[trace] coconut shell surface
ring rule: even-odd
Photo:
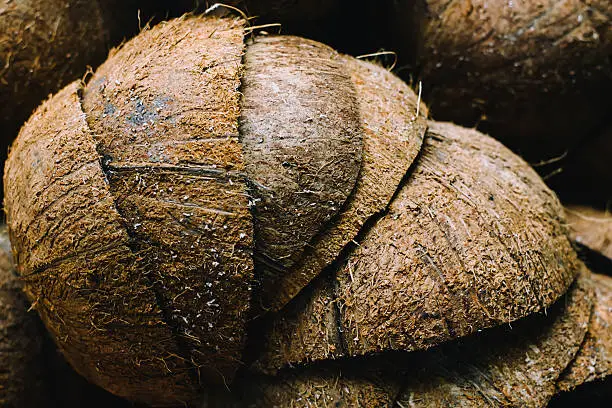
[[[313,287],[274,318],[267,340],[267,349],[259,363],[260,367],[277,368],[294,363],[365,354],[387,350],[418,350],[473,333],[481,329],[507,323],[549,307],[567,290],[578,269],[578,262],[569,240],[561,206],[557,198],[527,164],[494,140],[475,131],[443,123],[430,122],[422,151],[407,179],[383,216],[358,238],[356,247],[336,272],[320,278]]]
[[[22,292],[22,284],[15,272],[13,266],[10,245],[6,228],[3,225],[0,229],[0,379],[0,406],[10,408],[47,406],[50,402],[50,393],[43,352],[43,335],[39,320],[33,313],[28,311],[29,306]]]
[[[482,333],[437,351],[432,349],[429,364],[421,369],[418,374],[409,375],[405,387],[398,400],[403,406],[424,407],[482,407],[497,406],[520,407],[544,407],[556,392],[556,381],[577,353],[585,336],[593,304],[593,288],[588,273],[584,272],[578,278],[565,297],[560,300],[544,314],[529,317],[510,326],[499,328],[490,333]]]
[[[582,384],[605,378],[612,374],[612,278],[604,275],[593,274],[592,278],[595,288],[595,306],[589,322],[589,329],[577,355],[558,381],[557,387],[561,391],[568,391]]]
[[[317,225],[326,223],[326,229],[311,239],[298,260],[290,268],[284,267],[280,279],[264,279],[263,301],[265,306],[278,309],[289,301],[309,282],[338,257],[341,252],[353,239],[368,220],[385,210],[402,179],[420,151],[425,130],[427,110],[422,105],[417,116],[417,95],[396,77],[380,66],[336,54],[328,58],[345,68],[349,84],[344,84],[347,89],[355,88],[359,112],[351,112],[351,120],[357,115],[360,126],[358,131],[347,124],[345,132],[353,136],[350,143],[345,142],[351,149],[342,156],[340,147],[334,150],[334,156],[326,159],[323,168],[331,167],[327,163],[335,162],[339,164],[323,171],[331,173],[329,179],[341,179],[332,184],[318,183],[319,189],[334,185],[334,190],[339,189],[342,179],[349,179],[351,190],[345,188],[348,197],[344,206],[335,206],[336,216],[325,219]],[[272,226],[282,221],[282,215],[276,215],[270,211],[261,212],[262,203],[257,202],[255,206],[256,227],[263,224],[261,215],[268,215],[267,229],[277,232]],[[360,172],[354,176],[356,141],[363,131],[363,147],[359,146],[363,159],[359,156]],[[327,117],[331,115],[327,98],[322,98],[327,107],[322,106],[317,114]],[[307,198],[300,198],[293,206],[296,212],[302,211],[300,205],[308,204]],[[284,160],[277,168],[281,170],[284,165],[292,169],[297,166]],[[287,229],[288,234],[295,233],[296,223],[292,223]],[[253,167],[254,157],[248,168],[262,169],[261,163]],[[247,70],[245,96],[249,97]],[[260,235],[256,238],[266,245],[270,240],[265,240]],[[276,201],[277,195],[271,197],[269,192],[267,201]],[[249,114],[249,107],[244,107],[243,116]],[[354,102],[350,100],[342,104],[345,108]],[[334,66],[336,78],[340,75],[338,68]],[[245,139],[249,132],[243,124]],[[252,55],[254,46],[250,46],[248,55]],[[306,185],[306,190],[315,193],[312,188]],[[256,256],[266,255],[259,250]],[[306,126],[312,120],[305,118]],[[305,157],[311,156],[305,151]],[[305,179],[310,182],[312,176]],[[357,178],[356,185],[351,184]],[[313,215],[320,217],[320,212]],[[259,111],[266,110],[260,106]]]
[[[555,392],[557,380],[576,356],[587,332],[587,324],[593,308],[593,287],[588,274],[584,271],[570,288],[568,292],[545,312],[533,315],[509,325],[485,331],[430,350],[415,353],[395,352],[360,358],[317,363],[304,367],[292,367],[281,370],[274,376],[250,376],[241,382],[237,406],[275,407],[312,406],[381,407],[486,407],[492,406],[525,407],[544,407]]]
[[[566,217],[573,239],[595,251],[599,252],[609,258],[612,258],[612,215],[608,212],[585,206],[571,205],[566,207]]]
[[[489,0],[453,1],[428,0],[418,2],[405,0],[392,3],[390,18],[395,29],[392,33],[398,52],[413,69],[408,71],[412,79],[423,82],[424,97],[435,119],[452,121],[468,127],[477,126],[532,162],[558,157],[600,128],[609,115],[608,96],[612,88],[612,66],[609,56],[612,52],[612,31],[610,27],[612,4],[606,0],[548,0],[526,1]]]

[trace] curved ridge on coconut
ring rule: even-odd
[[[593,305],[593,286],[588,273],[584,269],[566,294],[545,313],[529,316],[510,325],[491,329],[430,350],[417,353],[394,352],[358,359],[345,359],[280,370],[276,376],[253,375],[243,380],[240,391],[242,406],[290,408],[295,401],[315,402],[323,398],[342,407],[389,407],[393,406],[428,407],[476,407],[505,406],[539,408],[544,406],[557,391],[556,386],[558,378],[575,357],[585,336]]]
[[[509,3],[505,0],[486,0],[456,1],[426,0],[393,2],[390,14],[392,39],[400,50],[405,50],[414,66],[413,76],[424,83],[424,98],[435,118],[471,127],[476,125],[531,161],[549,160],[565,153],[598,128],[609,115],[608,96],[612,90],[612,64],[609,59],[612,49],[612,4],[606,0],[541,0]]]
[[[592,274],[591,278],[595,288],[595,305],[589,323],[588,331],[577,355],[561,376],[557,384],[559,391],[568,391],[582,384],[612,375],[612,278],[604,275]]]
[[[556,197],[528,165],[496,141],[475,131],[444,123],[430,122],[421,155],[386,213],[359,239],[358,246],[335,273],[318,281],[316,286],[275,318],[267,340],[267,350],[259,363],[262,367],[279,368],[289,364],[392,350],[415,350],[427,348],[490,327],[513,321],[548,307],[565,292],[574,278],[578,262],[568,237],[562,208]]]
[[[313,237],[304,250],[303,257],[275,281],[264,282],[263,303],[272,308],[278,310],[297,295],[300,290],[336,259],[342,251],[358,234],[369,219],[385,210],[421,148],[426,126],[427,109],[423,104],[417,110],[418,96],[403,82],[383,67],[349,57],[335,54],[334,56],[348,74],[356,93],[356,100],[359,106],[359,119],[363,136],[363,159],[356,183],[344,206],[338,209],[338,215],[327,222],[325,230]],[[331,170],[336,173],[344,168],[345,164]],[[256,211],[256,226],[260,214]],[[249,46],[247,56],[253,49]],[[278,222],[280,217],[275,217],[274,221]],[[245,89],[245,99],[249,96]],[[336,153],[331,159],[338,158]]]
[[[274,303],[285,302],[295,295],[282,293],[287,280],[284,276],[304,254],[305,248],[341,209],[354,188],[361,168],[363,144],[357,99],[349,78],[343,69],[341,56],[332,49],[319,43],[295,37],[279,36],[257,38],[249,43],[244,60],[244,73],[241,91],[243,96],[240,131],[250,189],[255,232],[255,256],[264,292],[275,298]],[[290,284],[301,288],[314,276]]]
[[[43,339],[42,328],[37,317],[28,312],[29,306],[22,292],[22,284],[14,270],[8,233],[5,226],[0,226],[0,368],[0,405],[4,407],[23,407],[44,406],[50,399],[50,394],[43,350]]]
[[[589,207],[577,205],[569,205],[565,207],[565,212],[572,239],[581,244],[612,259],[612,215],[608,212]]]
[[[130,239],[107,183],[93,137],[81,107],[81,84],[75,82],[44,103],[26,123],[14,145],[5,170],[7,218],[19,273],[25,281],[24,289],[65,357],[76,370],[91,381],[116,394],[145,402],[170,405],[193,398],[194,385],[189,374],[191,367],[183,357],[156,297],[149,278],[134,266],[140,257],[130,249]],[[152,395],[150,391],[158,389],[161,395]]]
[[[130,268],[147,279],[166,323],[172,330],[179,356],[194,367],[191,382],[220,383],[230,381],[240,364],[253,274],[252,253],[252,224],[243,172],[245,166],[238,136],[241,60],[244,50],[242,21],[233,19],[208,19],[187,18],[162,24],[159,28],[144,32],[115,53],[93,76],[83,95],[83,105],[116,209],[128,237],[128,246],[136,261]]]

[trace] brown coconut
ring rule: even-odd
[[[37,316],[29,310],[29,305],[22,291],[22,283],[16,274],[13,266],[10,245],[6,228],[4,225],[0,229],[0,402],[0,406],[10,408],[49,406],[51,393],[49,387],[43,347],[44,338],[40,322]]]
[[[520,407],[544,407],[557,390],[556,385],[559,377],[565,373],[584,341],[593,304],[593,288],[588,273],[583,272],[565,295],[546,311],[498,328],[487,330],[428,351],[417,353],[385,353],[367,358],[345,359],[332,363],[328,362],[283,369],[274,376],[253,375],[242,380],[234,391],[235,407],[322,407],[327,406],[376,408],[381,407],[486,407],[495,406]]]
[[[429,127],[420,156],[387,211],[356,240],[353,250],[335,271],[322,277],[287,308],[272,318],[264,354],[258,364],[265,369],[275,369],[291,364],[392,350],[409,351],[423,349],[494,326],[513,321],[549,307],[564,293],[574,278],[578,263],[568,237],[562,208],[556,197],[528,165],[496,141],[475,131],[444,123],[429,122]]]
[[[429,104],[433,118],[447,120],[471,127],[476,125],[531,161],[535,162],[560,156],[599,129],[609,115],[608,96],[612,90],[612,32],[611,28],[612,4],[609,0],[539,0],[533,1],[509,0],[430,0],[420,1],[405,0],[390,2],[389,24],[396,49],[412,69],[406,71],[414,81],[422,81],[424,100]]]
[[[118,395],[157,406],[196,401],[209,384],[229,383],[240,366],[252,291],[259,293],[256,305],[280,308],[336,258],[373,216],[384,211],[419,150],[425,130],[425,108],[417,109],[417,95],[383,68],[349,59],[321,44],[293,37],[257,37],[246,43],[242,20],[187,16],[149,29],[113,53],[86,84],[74,82],[41,106],[23,128],[13,148],[5,173],[7,216],[17,256],[18,269],[26,283],[25,290],[71,365],[86,378]],[[305,262],[316,255],[322,260]]]
[[[572,238],[579,243],[612,259],[612,216],[609,212],[585,206],[573,205],[568,205],[565,210],[567,221],[570,228]]]

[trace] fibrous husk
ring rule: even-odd
[[[42,105],[24,127],[15,144],[5,172],[7,217],[17,256],[18,269],[26,284],[25,290],[70,364],[84,377],[120,396],[157,406],[196,402],[211,384],[230,383],[241,363],[252,289],[258,289],[253,264],[254,241],[257,260],[268,258],[266,251],[278,244],[282,255],[298,261],[283,270],[267,295],[276,293],[275,307],[280,307],[334,260],[370,218],[385,209],[419,150],[425,129],[425,107],[418,116],[416,95],[383,68],[349,59],[322,45],[293,37],[257,39],[245,47],[243,20],[188,16],[149,29],[116,51],[85,84],[75,82]],[[269,225],[272,218],[252,219],[278,203],[257,200],[271,191],[277,201],[282,197],[286,212],[307,210],[281,218],[294,223],[292,231],[285,224]],[[287,234],[268,237],[261,233],[263,224]],[[301,262],[317,253],[322,254],[317,262]],[[249,164],[265,163],[264,171]]]
[[[41,324],[34,312],[28,311],[29,306],[22,292],[22,284],[13,267],[10,245],[6,228],[4,225],[0,229],[0,406],[10,408],[33,407],[44,406],[49,403],[50,392],[43,353],[43,334]]]
[[[575,205],[567,205],[565,211],[567,220],[572,238],[577,242],[586,246],[595,251],[599,252],[607,257],[612,258],[612,216],[609,212],[585,206]]]
[[[258,365],[265,369],[279,368],[290,364],[391,350],[416,351],[490,327],[513,321],[548,307],[564,293],[574,278],[578,263],[567,234],[562,207],[554,195],[528,165],[494,140],[475,131],[443,123],[430,122],[421,154],[387,212],[359,237],[356,247],[336,272],[322,276],[311,288],[273,319],[264,353]]]
[[[612,3],[607,0],[539,0],[535,1],[479,0],[426,0],[393,2],[390,18],[397,49],[412,63],[411,78],[423,81],[424,97],[435,119],[452,121],[465,126],[475,126],[499,139],[507,146],[534,162],[559,156],[599,128],[609,115],[608,96],[612,90],[612,64],[608,56],[612,53]]]
[[[16,136],[17,130],[34,109],[50,92],[54,92],[70,81],[82,77],[88,64],[98,64],[106,54],[107,31],[104,26],[101,10],[97,1],[51,0],[25,0],[20,1],[3,1],[0,17],[0,58],[3,68],[0,74],[0,98],[3,102],[0,112],[0,119],[3,127],[1,138],[5,145]]]
[[[256,258],[260,260],[259,273],[267,273],[262,278],[262,301],[264,306],[277,309],[283,306],[328,265],[332,263],[371,217],[382,212],[388,205],[399,184],[419,152],[425,132],[427,109],[422,105],[417,116],[417,96],[410,88],[382,67],[333,53],[327,49],[316,50],[315,43],[290,37],[291,43],[281,36],[279,40],[263,39],[248,47],[244,85],[243,121],[241,130],[254,196],[259,197],[265,191],[264,199],[254,203],[256,235]],[[265,76],[266,86],[250,76],[259,71],[249,62],[260,54],[274,55],[270,49],[275,43],[302,48],[300,58],[328,58],[324,67],[310,60],[319,72],[312,76],[318,81],[338,81],[352,93],[340,97],[341,88],[327,89],[332,86],[301,79],[299,87],[318,86],[327,96],[321,96],[319,101],[306,100],[302,103],[296,98],[280,111],[273,103],[253,94],[252,88],[259,87],[258,91],[262,96],[283,89],[271,81],[271,75]],[[274,169],[268,163],[271,149],[263,150],[264,136],[277,138],[276,144],[286,149],[288,137],[278,137],[280,130],[297,134],[340,134],[331,141],[327,138],[310,142],[303,137],[294,155],[286,150],[280,152]],[[278,248],[293,242],[299,243],[298,251],[290,248],[271,257],[266,250],[275,240]],[[341,197],[342,205],[336,200],[327,212],[313,207],[318,200],[324,209],[332,193]],[[337,107],[338,129],[333,131],[324,129],[333,125],[333,106]],[[289,82],[290,76],[285,74],[282,78],[285,87],[295,87],[296,80]],[[318,165],[312,158],[317,149],[322,150]],[[271,124],[270,117],[284,117],[284,122]],[[249,122],[259,120],[260,130],[253,129]],[[260,58],[259,64],[271,65],[269,58]],[[285,185],[289,180],[301,181],[302,185]],[[310,49],[322,55],[301,55]],[[322,116],[324,120],[311,124],[316,116]],[[283,92],[282,97],[286,102],[291,92]],[[328,100],[328,95],[335,95],[333,103]],[[363,131],[363,147],[358,143]],[[309,95],[317,92],[310,91],[302,94]],[[287,191],[279,195],[280,188]],[[341,68],[348,72],[344,77]],[[263,174],[268,180],[262,183]],[[332,192],[324,194],[332,186]],[[297,127],[291,122],[298,120]],[[283,214],[290,209],[292,214]]]
[[[282,369],[274,376],[253,375],[242,380],[238,385],[236,407],[301,407],[324,406],[359,407],[484,407],[495,406],[520,407],[544,407],[555,392],[558,378],[575,357],[585,336],[593,304],[593,288],[587,271],[580,274],[567,293],[546,311],[520,320],[512,324],[484,331],[430,350],[416,353],[394,352],[365,358],[347,359],[313,364],[308,366]]]
[[[593,274],[592,278],[595,288],[595,306],[589,322],[588,331],[577,355],[558,381],[557,388],[562,391],[568,391],[582,384],[604,378],[612,374],[612,278],[604,275]]]

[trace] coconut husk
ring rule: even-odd
[[[407,71],[415,81],[423,81],[425,98],[435,119],[451,121],[469,127],[477,126],[534,163],[558,157],[596,131],[609,116],[607,99],[612,87],[612,66],[608,57],[612,51],[612,32],[609,28],[612,5],[609,1],[554,0],[518,1],[495,0],[449,1],[428,0],[420,2],[393,2],[388,24],[394,28],[391,38],[412,69]]]
[[[566,291],[578,268],[577,259],[568,238],[562,208],[558,200],[529,166],[497,142],[477,132],[448,124],[431,122],[421,154],[408,178],[384,215],[356,240],[357,245],[336,272],[322,277],[315,285],[272,320],[264,353],[258,365],[266,369],[279,368],[290,364],[391,350],[411,351],[426,348],[494,326],[513,321],[550,306]]]
[[[572,238],[579,243],[612,259],[612,216],[607,212],[590,207],[575,205],[568,205],[565,210],[567,221],[570,228]]]
[[[310,185],[304,187],[294,186],[285,193],[310,191],[313,195],[311,184],[320,189],[333,185],[337,195],[343,182],[333,179],[349,179],[352,183],[345,183],[346,204],[332,206],[336,213],[321,219],[325,212],[315,210],[302,193],[293,206],[280,205],[279,194],[274,194],[270,183],[260,182],[257,173],[250,177],[258,191],[262,185],[269,187],[265,199],[254,206],[256,232],[265,228],[274,236],[286,230],[285,236],[295,235],[293,240],[278,238],[276,242],[299,242],[303,248],[293,262],[288,256],[276,256],[279,262],[270,263],[274,258],[267,255],[265,250],[271,240],[265,235],[256,233],[257,249],[256,256],[260,261],[260,269],[274,275],[275,265],[280,268],[275,279],[263,278],[262,301],[267,308],[280,309],[326,267],[333,262],[367,222],[386,209],[400,182],[420,151],[425,130],[426,107],[422,105],[417,111],[417,96],[410,88],[381,66],[361,61],[326,50],[329,55],[327,64],[333,64],[336,71],[327,73],[351,83],[343,85],[348,89],[355,87],[355,97],[359,111],[350,113],[360,126],[358,131],[344,120],[338,121],[344,125],[338,129],[345,137],[353,135],[351,145],[345,141],[344,151],[338,146],[321,149],[328,155],[333,151],[335,157],[323,157],[321,162],[329,175],[327,185],[304,175],[309,166],[293,164],[287,167]],[[267,154],[258,159],[248,152],[250,130],[243,121],[242,130],[249,166],[271,177],[279,177],[273,172],[264,173],[263,161],[269,159]],[[252,98],[249,91],[249,58],[255,58],[253,46],[248,47],[244,94],[246,104],[242,115],[261,118],[250,105]],[[322,96],[317,116],[324,112],[326,121],[316,126],[330,126],[327,118],[333,117],[330,106],[335,106]],[[305,130],[292,130],[291,120],[271,126],[267,119],[265,124],[276,130],[284,126],[298,135]],[[312,217],[319,217],[319,223],[309,223],[299,207],[310,207]],[[317,235],[304,233],[309,232],[307,227],[321,229],[321,223],[326,227]],[[356,145],[358,132],[363,132],[363,147]],[[345,111],[352,106],[353,99],[340,104]],[[288,208],[294,208],[295,216],[282,214]],[[257,111],[264,112],[272,110],[257,104]],[[308,114],[307,109],[301,109],[305,112],[292,114],[294,118]],[[251,145],[260,139],[250,134]],[[361,153],[358,161],[353,155],[357,149]],[[311,42],[303,42],[302,47],[313,47]],[[278,115],[274,110],[268,113],[268,118]],[[316,171],[317,177],[323,179],[322,171]],[[321,191],[312,199],[321,200]],[[344,140],[338,135],[332,143]],[[343,77],[339,65],[348,73]],[[289,226],[274,228],[275,223]],[[328,143],[324,139],[316,144]],[[270,205],[271,201],[278,201],[274,206]],[[309,161],[313,160],[311,155],[307,155]],[[360,169],[359,174],[355,174],[355,169]],[[284,162],[276,169],[282,169]],[[271,40],[261,40],[269,44]]]
[[[612,278],[604,275],[593,274],[592,278],[595,288],[595,306],[589,322],[589,329],[577,355],[558,381],[557,386],[560,391],[568,391],[582,384],[605,378],[612,374]]]
[[[330,406],[353,407],[482,407],[497,406],[520,407],[544,407],[556,391],[557,380],[574,358],[585,337],[593,303],[593,288],[588,273],[583,272],[565,295],[544,313],[539,313],[520,320],[512,324],[484,331],[431,350],[414,353],[394,352],[363,358],[346,359],[283,369],[274,376],[250,375],[241,380],[234,390],[233,405],[239,407],[297,407]]]
[[[0,406],[11,408],[45,406],[50,403],[51,390],[49,388],[46,366],[43,354],[43,337],[40,323],[36,315],[28,310],[29,306],[22,292],[22,283],[16,274],[13,267],[10,244],[5,226],[0,226],[0,382]]]

